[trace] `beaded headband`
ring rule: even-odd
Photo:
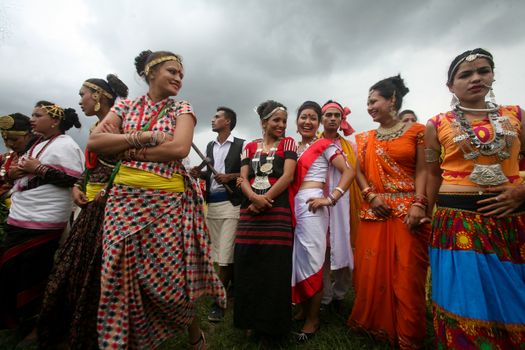
[[[144,76],[148,76],[150,69],[154,66],[160,63],[168,61],[177,61],[182,67],[182,63],[180,57],[175,55],[166,55],[168,56],[163,56],[153,60],[147,64],[146,65],[144,69]]]
[[[2,130],[1,133],[2,137],[5,139],[9,136],[23,136],[29,134],[29,131],[8,130],[7,130]]]
[[[45,105],[39,106],[39,107],[44,109],[51,117],[55,119],[59,119],[63,120],[65,117],[65,113],[63,108],[56,104],[52,105]]]
[[[99,86],[93,83],[86,81],[82,85],[93,90],[100,93],[106,97],[111,100],[113,99],[113,96],[105,90]]]
[[[485,54],[479,53],[474,53],[468,55],[461,59],[454,65],[452,70],[450,71],[451,73],[448,83],[451,83],[456,72],[460,64],[466,61],[471,62],[478,58],[484,58],[488,60],[494,64],[493,57],[490,56]]]
[[[279,106],[274,109],[269,113],[265,116],[260,119],[262,120],[266,120],[270,118],[278,111],[284,111],[286,114],[287,112],[286,108]]]

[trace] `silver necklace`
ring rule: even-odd
[[[263,148],[262,142],[258,143],[258,146],[256,152],[252,161],[252,168],[254,172],[255,176],[252,186],[253,189],[260,194],[265,193],[271,186],[268,176],[273,172],[273,163],[277,149],[278,141],[276,141],[269,151],[264,164],[260,165],[260,161]]]
[[[495,105],[489,103],[487,110],[490,123],[494,131],[494,137],[490,140],[486,142],[481,141],[474,131],[471,124],[465,117],[463,111],[469,110],[458,107],[454,110],[455,120],[452,125],[456,131],[456,135],[452,140],[462,149],[465,160],[474,160],[474,167],[469,177],[472,182],[482,186],[497,185],[502,184],[508,181],[501,167],[501,161],[510,158],[509,150],[512,145],[513,140],[517,135],[508,121],[508,119],[500,116],[497,109],[494,109]],[[497,156],[498,160],[493,164],[477,164],[475,161],[480,155],[487,156]],[[482,110],[476,108],[475,112],[481,112]]]

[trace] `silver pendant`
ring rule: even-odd
[[[508,182],[508,180],[502,170],[501,163],[496,163],[498,164],[486,165],[475,164],[472,172],[469,177],[471,181],[479,185],[485,186],[498,185]]]
[[[262,165],[261,164],[260,170],[262,173],[267,174],[271,173],[273,168],[273,164],[268,162]]]
[[[271,186],[271,185],[269,181],[268,176],[256,176],[253,183],[251,187],[257,190],[261,190],[261,191],[269,189]]]

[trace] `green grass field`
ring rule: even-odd
[[[387,344],[378,343],[365,334],[352,332],[346,327],[346,320],[350,312],[353,298],[350,292],[344,303],[344,309],[342,315],[331,312],[323,314],[321,328],[316,336],[306,344],[296,344],[295,339],[292,334],[280,344],[265,344],[253,340],[247,339],[243,331],[233,327],[232,305],[234,301],[230,299],[228,308],[224,321],[219,323],[211,323],[207,321],[207,314],[211,303],[209,298],[201,300],[198,305],[198,310],[201,322],[201,326],[205,333],[209,349],[247,349],[251,350],[262,349],[315,349],[324,350],[351,349],[390,349],[391,347]],[[0,331],[0,350],[14,349],[21,336],[19,331]],[[189,349],[187,334],[182,333],[169,340],[158,349],[162,350]],[[427,337],[426,348],[433,348],[433,335],[430,314],[427,316]],[[36,345],[20,347],[16,350],[31,349],[37,349]],[[293,331],[299,331],[302,325],[295,322]]]
[[[317,335],[307,343],[301,344],[296,344],[295,339],[292,334],[287,340],[280,344],[272,344],[268,345],[252,340],[247,339],[243,331],[233,328],[233,317],[231,303],[230,304],[224,321],[220,323],[211,323],[207,321],[202,321],[202,327],[205,332],[209,349],[247,349],[251,350],[262,349],[314,349],[325,350],[348,349],[390,349],[389,344],[378,343],[365,334],[352,332],[346,327],[346,321],[351,309],[351,305],[354,297],[350,294],[346,299],[344,305],[344,312],[340,315],[332,312],[323,314],[321,328]],[[180,339],[174,339],[169,341],[160,348],[161,350],[176,349],[188,349],[187,336],[185,335]],[[427,322],[427,339],[426,348],[432,348],[433,338],[433,332],[431,326],[431,317],[428,313]],[[198,309],[201,316],[201,320],[206,320],[209,303],[202,302]],[[302,324],[298,322],[294,324],[294,331],[299,331]]]

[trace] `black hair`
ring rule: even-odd
[[[81,124],[79,120],[78,114],[76,112],[73,108],[64,108],[64,118],[60,120],[59,126],[59,130],[63,133],[70,129],[74,126],[76,128],[81,128]],[[56,104],[48,101],[43,100],[39,101],[35,104],[35,107],[46,107],[55,105]]]
[[[230,108],[222,106],[219,106],[216,111],[219,112],[219,111],[223,111],[225,116],[230,122],[230,131],[234,129],[236,125],[236,115],[235,111]]]
[[[447,84],[450,86],[453,82],[456,73],[459,68],[460,64],[457,63],[464,61],[467,56],[471,55],[480,54],[484,55],[489,57],[482,57],[487,59],[493,71],[495,67],[492,54],[486,50],[481,48],[477,48],[472,50],[468,50],[459,55],[454,58],[449,67],[448,73]]]
[[[301,113],[304,109],[312,109],[317,114],[317,118],[319,122],[320,122],[322,114],[322,110],[320,105],[317,103],[313,101],[306,101],[298,108],[296,121],[298,120]]]
[[[256,111],[259,116],[261,120],[274,110],[276,108],[281,107],[285,109],[286,111],[286,107],[282,104],[276,101],[272,100],[267,100],[259,105],[256,110]]]
[[[406,114],[411,114],[415,116],[416,120],[418,119],[416,113],[412,110],[408,109],[404,109],[406,110],[401,111],[398,115],[400,119]]]
[[[135,65],[138,75],[142,77],[149,85],[149,78],[145,74],[145,68],[148,63],[160,57],[165,56],[175,56],[179,58],[180,62],[182,62],[181,56],[173,53],[169,51],[156,51],[154,52],[150,50],[145,50],[141,52],[135,59]],[[158,65],[152,66],[152,71],[158,69]]]
[[[374,84],[369,90],[371,91],[373,90],[378,92],[380,96],[386,99],[390,99],[394,97],[394,104],[396,112],[401,108],[402,104],[403,98],[410,90],[405,86],[404,82],[399,73],[398,75],[387,78],[380,81]]]
[[[124,98],[128,97],[128,88],[115,74],[109,74],[106,76],[106,80],[102,79],[96,78],[87,79],[86,81],[96,85],[105,91],[114,97],[109,102],[109,107],[113,106],[115,101],[117,97]],[[96,91],[88,87],[92,92]]]
[[[18,113],[14,113],[10,114],[14,121],[13,126],[8,130],[15,131],[27,131],[32,132],[32,128],[30,122],[30,118],[27,116],[21,113],[16,112]]]

